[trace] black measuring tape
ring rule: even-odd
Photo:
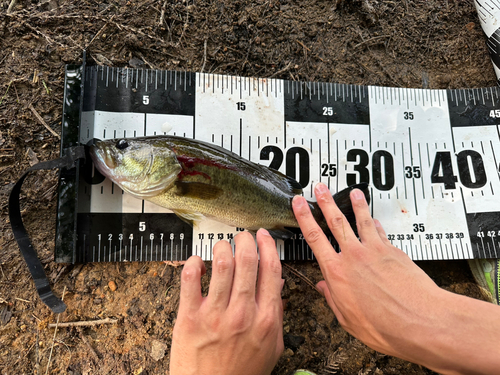
[[[80,159],[86,159],[85,146],[77,146],[63,150],[61,158],[53,160],[41,162],[28,169],[17,182],[10,193],[9,200],[9,217],[13,233],[23,257],[33,278],[36,289],[42,301],[55,313],[60,313],[66,310],[66,306],[64,302],[54,295],[42,264],[38,258],[35,250],[33,247],[23,223],[20,208],[20,194],[23,183],[29,173],[34,171],[61,168],[72,169]]]

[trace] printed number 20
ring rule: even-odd
[[[310,162],[309,158],[309,154],[305,149],[298,147],[293,147],[287,150],[285,163],[286,169],[286,175],[297,180],[302,187],[309,185],[310,175],[309,166]],[[273,158],[269,166],[269,167],[278,171],[283,162],[284,158],[283,152],[278,146],[267,145],[261,151],[260,156],[260,160],[269,160],[271,152],[273,154]],[[297,178],[297,168],[299,171],[299,178]]]

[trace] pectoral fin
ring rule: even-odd
[[[176,194],[179,196],[196,199],[209,200],[218,198],[223,192],[223,189],[216,186],[199,182],[176,181],[176,185],[177,189]]]
[[[183,210],[173,210],[174,213],[183,221],[194,227],[196,227],[198,222],[199,222],[204,219],[205,219],[205,216],[199,213],[191,211]]]

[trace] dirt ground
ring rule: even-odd
[[[58,157],[60,139],[49,132],[33,112],[38,113],[49,127],[61,134],[64,64],[80,62],[83,48],[87,49],[91,62],[113,66],[212,72],[235,75],[387,86],[443,89],[494,86],[496,81],[472,0],[355,0],[351,1],[235,0],[212,1],[88,0],[73,1],[61,0],[0,1],[0,310],[4,310],[6,323],[0,323],[0,374],[168,374],[169,352],[179,299],[179,278],[181,269],[154,263],[63,265],[52,262],[55,233],[57,172],[38,173],[25,183],[21,203],[24,220],[46,272],[58,295],[63,295],[69,308],[58,317],[40,302],[11,232],[8,219],[7,197],[15,181],[33,163]],[[316,282],[322,278],[317,263],[291,262],[284,266],[284,327],[286,348],[273,374],[288,375],[298,368],[307,368],[321,374],[430,374],[428,369],[370,350],[343,330],[322,298],[305,280]],[[444,289],[478,298],[480,293],[464,260],[418,263]],[[113,317],[119,323],[82,328],[60,328],[55,336],[48,324],[57,321],[86,321]],[[113,292],[107,284],[113,280],[118,288]]]

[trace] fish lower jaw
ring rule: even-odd
[[[145,189],[143,188],[138,188],[136,187],[132,188],[120,183],[115,181],[117,184],[124,192],[129,194],[138,199],[144,199],[149,200],[154,197],[159,195],[166,188],[162,187],[152,188],[149,187]]]

